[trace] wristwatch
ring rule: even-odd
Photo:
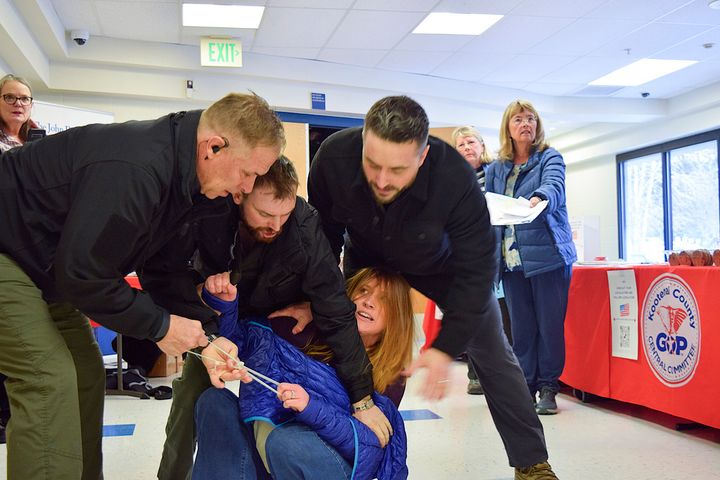
[[[375,405],[374,401],[370,398],[368,399],[360,402],[353,405],[353,411],[356,412],[368,410],[374,407]]]

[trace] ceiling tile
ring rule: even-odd
[[[388,52],[388,50],[347,49],[324,48],[317,57],[317,59],[329,62],[343,64],[365,66],[375,66]]]
[[[475,0],[442,0],[437,6],[433,8],[433,11],[438,12],[463,13],[506,14],[512,11],[523,0],[483,0],[482,2]]]
[[[564,17],[580,17],[588,13],[607,2],[607,0],[524,0],[519,5],[512,9],[512,15],[519,15],[536,16],[543,17],[547,16]]]
[[[613,20],[587,19],[583,18],[574,22],[553,35],[529,48],[528,53],[541,54],[582,55],[586,54],[621,36],[642,26],[643,22],[624,20]]]
[[[298,58],[311,59],[315,59],[320,52],[320,48],[302,48],[280,47],[260,47],[255,44],[252,49],[253,53],[273,56],[282,57]]]
[[[152,3],[96,1],[95,7],[100,20],[102,31],[105,36],[145,41],[154,41],[172,43],[178,43],[180,39],[181,14],[177,4],[163,3]]]
[[[435,76],[446,78],[451,78],[469,81],[478,81],[480,78],[512,61],[515,56],[489,56],[479,60],[475,55],[465,52],[459,52],[452,55],[429,73]]]
[[[431,71],[438,65],[448,58],[451,54],[447,52],[431,52],[405,51],[393,50],[379,62],[376,66],[378,68],[415,73],[427,74]]]
[[[720,59],[720,27],[716,27],[701,34],[653,55],[653,58],[668,59],[677,59],[696,60],[700,61],[707,60]],[[703,44],[713,44],[712,48],[705,48]]]
[[[93,2],[89,0],[52,0],[52,5],[60,20],[66,30],[77,29],[81,29],[89,31],[93,35],[99,35],[103,34],[100,22],[95,13],[93,6]]]
[[[345,14],[345,10],[282,8],[273,8],[267,7],[260,26],[255,37],[255,45],[262,47],[322,47],[334,31]]]
[[[345,9],[349,8],[353,4],[355,0],[330,0],[332,1],[324,0],[267,0],[267,6],[278,7],[312,8],[322,8]]]
[[[685,5],[675,10],[664,17],[660,20],[676,23],[689,23],[715,26],[720,24],[720,10],[709,9],[707,0],[696,0]]]
[[[399,50],[409,50],[435,52],[453,52],[458,50],[473,40],[476,37],[465,35],[446,35],[424,34],[409,34],[395,47]]]
[[[554,83],[530,82],[524,86],[524,89],[530,92],[545,95],[556,96],[571,95],[578,90],[584,87],[585,85],[581,83]]]
[[[437,0],[394,0],[390,1],[386,0],[356,0],[352,7],[353,9],[360,10],[379,10],[398,11],[421,12],[429,12],[437,2]]]
[[[630,63],[635,60],[622,57],[593,57],[586,56],[580,57],[573,61],[550,72],[539,80],[542,82],[562,84],[567,83],[573,83],[587,84],[592,81]]]
[[[417,26],[424,17],[423,13],[363,11],[351,11],[342,22],[330,41],[329,47],[336,48],[381,49],[391,49]]]
[[[657,52],[664,50],[685,40],[696,36],[710,29],[710,27],[703,25],[693,25],[658,23],[651,23],[623,37],[616,39],[589,53],[593,56],[628,56],[624,49],[629,48],[631,56],[641,58],[650,56]]]
[[[560,56],[523,55],[517,55],[512,60],[501,67],[493,70],[481,78],[484,83],[485,81],[494,83],[510,81],[518,81],[531,82],[536,81],[551,72],[573,61],[575,57]]]
[[[687,3],[688,0],[610,0],[587,15],[588,18],[605,19],[620,19],[642,21],[647,22],[658,19],[678,9],[683,3]]]
[[[472,51],[482,58],[492,54],[502,53],[509,54],[524,53],[535,44],[547,38],[571,24],[574,20],[569,18],[549,17],[544,18],[527,16],[517,16],[511,15],[502,19],[481,35],[467,43],[463,48],[464,51]]]

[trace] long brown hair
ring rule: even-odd
[[[550,146],[545,141],[545,134],[543,124],[539,115],[536,109],[529,101],[519,99],[510,103],[503,114],[500,131],[500,148],[498,152],[499,159],[503,161],[513,160],[515,152],[513,140],[510,136],[509,127],[510,120],[517,114],[523,111],[527,111],[535,116],[537,122],[536,127],[536,135],[531,147],[531,154],[536,151],[541,152]]]
[[[414,329],[413,312],[410,294],[410,287],[403,277],[396,273],[376,267],[360,269],[346,284],[348,297],[354,300],[359,294],[360,288],[375,278],[383,293],[381,298],[384,304],[385,322],[385,328],[378,341],[367,349],[368,356],[373,367],[373,375],[374,387],[380,393],[384,392],[389,385],[396,381],[401,371],[409,365],[412,359],[412,349],[414,338]],[[310,344],[304,350],[306,354],[314,358],[327,362],[331,360],[332,354],[329,348],[325,345],[316,345]]]

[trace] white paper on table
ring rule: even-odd
[[[607,271],[610,306],[610,313],[612,340],[612,356],[636,360],[638,359],[638,300],[635,273],[633,269]]]
[[[544,210],[548,203],[548,200],[542,200],[534,207],[530,207],[530,201],[522,197],[516,198],[488,192],[485,197],[489,212],[492,225],[510,225],[530,223]]]

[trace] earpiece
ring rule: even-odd
[[[213,153],[217,154],[222,148],[225,148],[229,146],[229,143],[227,139],[228,138],[222,137],[224,141],[224,145],[222,146],[218,146],[216,145],[212,147],[212,149]]]

